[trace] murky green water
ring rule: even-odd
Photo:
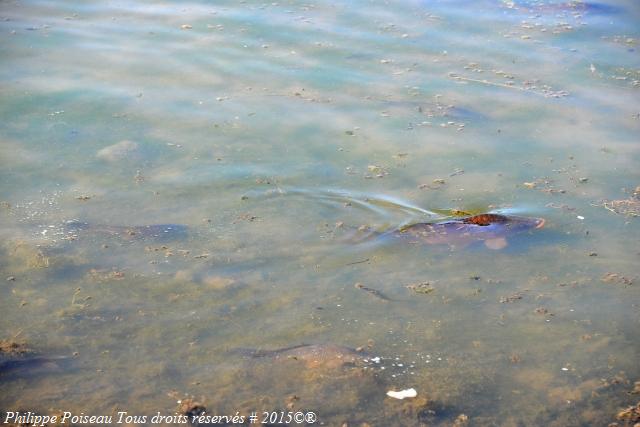
[[[640,400],[631,392],[640,377],[640,274],[638,213],[640,102],[640,9],[635,1],[572,2],[538,1],[357,1],[347,2],[142,2],[0,1],[0,237],[0,339],[24,343],[33,351],[28,356],[2,356],[34,362],[0,370],[0,410],[5,411],[171,414],[180,407],[175,401],[193,397],[215,415],[271,410],[314,411],[323,425],[416,426],[420,425],[585,426],[613,423],[619,410]],[[453,209],[475,212],[492,211],[546,219],[545,228],[507,237],[507,247],[493,251],[482,245],[419,245],[405,240],[376,238],[377,233],[454,214]],[[238,348],[273,350],[302,344],[359,348],[365,364],[317,363],[303,357],[244,357]],[[386,396],[386,391],[416,388],[418,397],[401,401]],[[159,224],[186,226],[148,233],[132,227]],[[388,301],[353,285],[357,283],[381,293]]]

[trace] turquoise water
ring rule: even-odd
[[[416,426],[421,425],[608,425],[620,410],[639,401],[631,392],[639,379],[639,249],[638,208],[640,104],[640,7],[633,1],[573,2],[537,1],[406,1],[378,2],[139,2],[3,1],[0,5],[0,280],[0,339],[24,343],[38,356],[53,359],[0,373],[0,410],[13,411],[155,414],[172,414],[187,396],[199,401],[213,414],[279,410],[314,411],[324,425]],[[455,217],[454,209],[474,213],[490,211],[545,219],[545,228],[507,236],[507,246],[497,251],[475,244],[416,245],[400,239],[382,240],[375,235],[410,224]],[[301,344],[341,345],[382,362],[360,366],[312,365],[292,357],[241,358],[237,348],[273,350]],[[135,226],[177,224],[160,238]],[[417,398],[395,401],[386,391],[416,388]],[[384,294],[389,302],[354,286],[356,282]],[[72,219],[88,225],[77,229],[64,224]],[[616,201],[626,209],[607,210]]]

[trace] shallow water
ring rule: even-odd
[[[314,411],[324,425],[412,426],[465,424],[472,425],[608,425],[621,409],[639,400],[630,392],[640,378],[639,237],[638,218],[606,210],[605,201],[628,199],[639,184],[640,76],[640,8],[635,1],[570,2],[540,1],[405,1],[377,2],[137,2],[5,1],[0,4],[0,237],[0,339],[24,341],[40,359],[73,356],[73,360],[0,374],[0,410],[105,414],[125,410],[132,414],[173,414],[182,398],[194,397],[213,414],[273,410]],[[507,237],[508,247],[492,251],[482,245],[419,245],[375,236],[408,224],[456,217],[455,209],[472,213],[491,211],[546,219],[545,228]],[[362,347],[363,358],[381,360],[352,367],[335,362],[313,367],[295,358],[242,358],[235,349],[276,350],[303,344]],[[386,392],[414,387],[419,396],[402,401],[387,398]],[[172,232],[138,232],[137,226],[175,224]],[[355,286],[357,282],[390,298],[387,302]],[[362,240],[348,237],[359,226],[365,231]],[[67,221],[79,221],[90,226],[73,229]]]

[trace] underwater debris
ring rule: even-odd
[[[640,199],[634,198],[628,198],[630,199],[613,200],[609,201],[605,201],[602,203],[602,207],[616,214],[618,214],[633,217],[640,217]]]
[[[630,426],[634,423],[640,422],[640,401],[634,406],[630,406],[621,411],[616,415],[616,419],[621,421],[625,421],[625,426]]]
[[[522,292],[518,292],[511,295],[507,296],[500,297],[499,302],[502,303],[510,303],[514,302],[523,298],[523,294]]]
[[[392,390],[387,392],[386,395],[393,398],[402,400],[403,399],[408,398],[412,398],[417,396],[417,391],[413,388],[403,390],[399,391],[394,391]]]
[[[178,401],[179,405],[178,410],[179,413],[186,416],[190,418],[199,416],[205,413],[206,409],[204,405],[191,398],[186,398]]]
[[[617,283],[622,284],[626,286],[629,286],[633,284],[633,280],[627,277],[617,273],[609,272],[608,271],[600,280],[606,283]]]
[[[640,216],[640,186],[637,186],[630,197],[626,199],[610,200],[605,200],[600,203],[593,203],[592,206],[601,206],[613,213],[632,217],[636,217]]]
[[[418,294],[427,294],[431,293],[436,290],[430,282],[420,282],[422,283],[411,284],[404,286],[408,289]]]

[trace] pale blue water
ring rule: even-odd
[[[608,425],[620,410],[639,401],[631,392],[639,379],[639,254],[638,207],[640,104],[640,8],[635,1],[570,2],[548,1],[406,1],[378,2],[137,2],[3,1],[0,5],[0,280],[0,339],[23,341],[41,357],[73,356],[70,360],[0,372],[0,410],[108,414],[124,409],[133,414],[174,413],[180,400],[191,395],[213,414],[288,409],[315,411],[323,425],[417,426],[462,424],[485,426],[553,425],[572,426]],[[454,209],[545,218],[545,228],[507,237],[507,247],[494,251],[481,244],[420,245],[374,236],[409,224],[455,217]],[[363,347],[367,358],[381,357],[380,365],[360,367],[313,366],[292,359],[243,359],[234,348],[277,349],[305,343]],[[386,392],[414,387],[419,396],[402,401],[386,397]],[[142,232],[134,226],[177,224],[171,231]],[[428,282],[433,291],[420,294],[406,287]],[[357,282],[384,294],[388,302],[354,286]],[[63,224],[72,219],[91,225],[86,229]]]

